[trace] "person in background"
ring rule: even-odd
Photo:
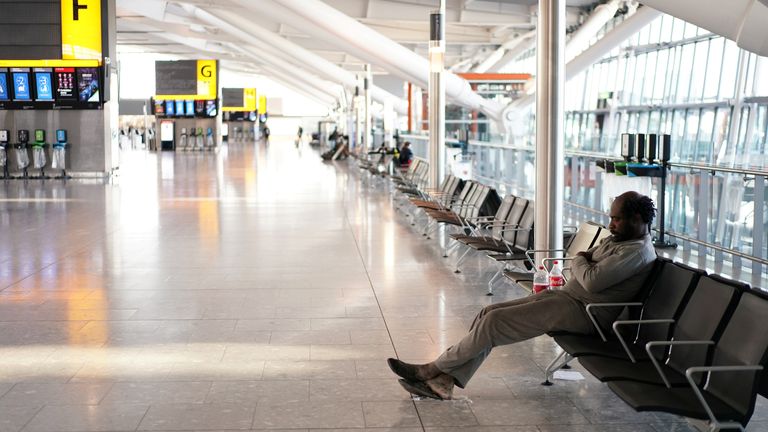
[[[270,131],[270,130],[266,123],[265,122],[263,131],[264,137],[264,139],[265,143],[269,143]]]
[[[410,142],[406,141],[400,150],[399,163],[401,167],[408,167],[410,164],[413,157],[412,149],[411,151],[410,146]]]
[[[298,127],[297,138],[295,142],[296,147],[298,148],[301,142],[302,137],[303,133],[303,129],[302,126],[300,126]]]
[[[463,389],[494,347],[511,344],[539,336],[551,331],[565,331],[583,334],[589,334],[596,331],[585,308],[588,303],[613,303],[630,301],[637,295],[652,270],[656,255],[650,235],[651,227],[656,210],[651,199],[636,192],[626,192],[615,199],[611,207],[609,229],[612,235],[593,248],[578,253],[571,263],[571,277],[562,289],[545,291],[538,294],[485,307],[476,316],[467,335],[432,362],[425,364],[410,364],[394,358],[387,359],[390,369],[401,378],[399,382],[406,391],[419,396],[437,399],[451,399],[455,384]],[[602,308],[593,315],[604,329],[621,313],[622,307]]]

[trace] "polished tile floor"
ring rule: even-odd
[[[495,298],[484,297],[485,282],[494,270],[481,259],[468,261],[463,274],[453,274],[436,241],[421,238],[394,208],[382,182],[361,181],[359,170],[344,163],[323,165],[315,151],[276,140],[269,146],[234,143],[217,154],[125,152],[119,175],[113,182],[1,182],[0,192],[0,432],[179,430],[309,430],[581,432],[594,431],[692,431],[684,420],[672,416],[633,413],[603,385],[588,377],[582,381],[559,381],[552,387],[541,387],[542,369],[558,350],[547,337],[495,350],[468,388],[451,401],[411,400],[385,365],[385,358],[396,355],[408,361],[429,361],[463,334],[475,312],[484,305],[525,294],[511,285],[498,289]],[[762,399],[750,430],[768,431],[768,414]]]

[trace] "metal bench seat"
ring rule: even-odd
[[[757,394],[765,394],[765,388],[761,386],[768,355],[768,333],[760,323],[768,313],[768,299],[763,291],[749,290],[741,295],[736,306],[726,324],[723,333],[715,343],[711,364],[688,367],[683,371],[690,386],[669,388],[652,384],[630,381],[613,381],[608,383],[610,389],[634,409],[638,411],[659,411],[708,421],[710,430],[720,430],[724,428],[735,428],[743,431],[754,411]]]
[[[725,325],[740,294],[749,286],[714,275],[700,277],[680,316],[672,325],[673,329],[671,340],[674,345],[652,341],[645,344],[646,357],[649,361],[638,363],[628,358],[620,359],[591,355],[579,357],[579,362],[594,376],[602,381],[629,380],[660,385],[684,386],[688,384],[683,371],[688,367],[708,363],[712,345],[708,344],[688,343],[684,341],[708,341],[717,340]],[[622,325],[633,325],[644,320],[636,321],[616,321],[613,328],[618,328]],[[638,325],[667,325],[662,321]],[[662,368],[665,376],[660,376],[656,368]]]

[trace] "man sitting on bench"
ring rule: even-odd
[[[485,307],[475,318],[467,335],[429,364],[409,364],[393,358],[387,360],[393,372],[402,377],[399,382],[409,392],[419,396],[437,399],[451,399],[454,385],[464,388],[468,382],[494,347],[519,342],[553,331],[564,331],[587,334],[594,332],[594,327],[586,311],[588,303],[627,302],[635,297],[651,270],[656,256],[650,234],[651,225],[655,214],[653,200],[636,192],[627,192],[616,198],[611,207],[609,229],[612,235],[587,251],[579,252],[571,263],[571,277],[561,290],[552,290],[522,298]],[[621,313],[621,308],[600,308],[594,315],[601,326],[608,326]]]

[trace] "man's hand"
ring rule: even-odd
[[[577,256],[580,256],[585,257],[588,262],[592,262],[593,261],[592,256],[592,252],[586,251],[582,251],[577,253]]]

